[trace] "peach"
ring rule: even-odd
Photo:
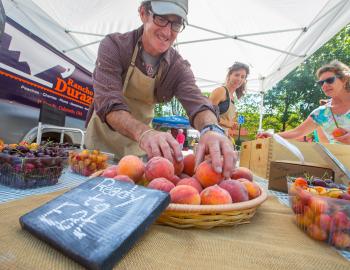
[[[296,201],[298,202],[294,202],[292,205],[292,209],[295,214],[303,214],[304,212],[304,206],[301,201]]]
[[[328,211],[329,210],[329,206],[326,200],[320,198],[314,197],[312,197],[309,202],[309,206],[313,212],[317,215],[318,214],[322,214]]]
[[[195,163],[195,156],[194,154],[190,154],[186,156],[185,156],[183,161],[184,165],[183,172],[184,173],[190,176],[192,176],[194,175]]]
[[[125,175],[118,175],[112,178],[119,181],[120,181],[132,183],[134,184],[135,183],[129,176]]]
[[[180,179],[188,178],[193,177],[184,173],[182,173],[179,175]]]
[[[261,191],[260,192],[260,188],[256,183],[248,181],[241,182],[246,188],[250,200],[255,198],[259,196]]]
[[[205,188],[200,194],[201,200],[201,204],[206,205],[226,204],[228,204],[232,203],[232,199],[229,193],[229,192],[222,188],[217,185],[213,185],[215,186],[210,186]]]
[[[341,128],[338,127],[336,128],[332,131],[333,138],[334,136],[335,138],[338,137],[345,135],[347,132],[347,131]]]
[[[107,167],[103,172],[101,176],[104,177],[112,178],[116,176],[117,174],[117,170],[118,166],[114,165],[113,166]]]
[[[299,177],[295,179],[294,184],[295,186],[300,187],[304,187],[302,188],[306,187],[304,188],[308,187],[308,183],[307,180],[301,177]]]
[[[342,211],[337,211],[339,212],[334,213],[332,217],[332,224],[336,230],[350,229],[350,221],[346,214]]]
[[[179,176],[175,175],[171,178],[173,179],[169,179],[174,185],[178,185],[176,184],[181,180]]]
[[[333,234],[331,239],[331,243],[335,246],[342,249],[346,248],[350,248],[350,235],[346,233],[341,232],[337,232]]]
[[[304,214],[305,215],[301,214],[296,214],[296,221],[299,226],[304,229],[308,227],[308,226],[312,224],[313,220],[308,216]]]
[[[235,168],[231,175],[231,179],[235,179],[244,178],[250,180],[248,181],[253,181],[253,174],[248,168],[242,167],[239,167]]]
[[[167,179],[165,178],[156,178],[152,180],[147,186],[149,188],[160,190],[166,192],[170,192],[175,186],[174,184]]]
[[[312,237],[312,238],[316,240],[323,241],[327,239],[328,235],[326,231],[322,229],[318,226],[314,224],[312,224],[308,226],[307,231],[308,235]]]
[[[150,181],[156,178],[165,177],[163,178],[169,179],[169,180],[173,178],[174,174],[174,167],[172,163],[168,160],[166,158],[160,157],[153,157],[147,162],[145,170],[145,175],[146,179]]]
[[[201,203],[201,199],[198,191],[194,187],[186,185],[180,185],[175,187],[170,191],[171,201],[172,203],[183,204],[187,204],[198,205]]]
[[[132,155],[126,155],[119,161],[118,166],[117,174],[120,175],[126,175],[136,182],[140,180],[141,180],[142,177],[145,171],[145,166],[141,159],[139,157]]]
[[[304,205],[308,205],[311,200],[312,196],[309,192],[304,190],[300,188],[298,188],[297,191],[298,194],[297,194]]]
[[[177,184],[177,186],[182,185],[188,185],[193,187],[200,193],[203,189],[201,185],[198,180],[192,177],[188,177],[190,178],[185,178],[180,180]]]
[[[233,203],[238,202],[248,201],[249,199],[248,193],[246,187],[239,181],[228,179],[230,180],[224,180],[221,182],[220,182],[219,186],[229,192],[230,195]]]
[[[313,210],[308,206],[304,206],[304,216],[308,217],[310,220],[314,221],[315,217],[315,214]]]
[[[184,163],[183,160],[179,162],[178,163],[175,159],[173,163],[174,167],[174,171],[175,175],[179,176],[183,171],[184,167]]]
[[[200,163],[196,170],[195,174],[195,178],[199,181],[204,188],[210,186],[214,185],[219,183],[223,178],[222,174],[215,172],[210,161],[202,161],[204,162]]]
[[[329,215],[325,214],[322,214],[315,217],[315,224],[319,226],[322,229],[328,232],[330,231],[332,219]]]

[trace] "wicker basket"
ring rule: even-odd
[[[187,228],[195,228],[208,229],[219,226],[233,226],[250,223],[250,219],[254,216],[257,209],[267,198],[267,194],[265,190],[260,187],[261,192],[259,197],[245,202],[222,205],[193,205],[177,204],[171,203],[167,208],[160,216],[157,221],[158,224],[167,225],[182,229]],[[92,174],[89,178],[100,176],[104,171],[99,171]]]
[[[267,198],[267,194],[265,190],[260,187],[261,193],[259,197],[245,202],[222,205],[193,205],[175,204],[171,203],[158,219],[156,223],[160,224],[167,225],[182,229],[187,228],[195,228],[208,229],[219,226],[234,226],[242,224],[250,223],[250,219],[254,216],[257,209]]]

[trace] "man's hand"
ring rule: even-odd
[[[203,161],[206,154],[210,155],[212,162],[213,169],[218,173],[222,173],[225,178],[229,178],[235,166],[237,160],[237,156],[231,143],[227,137],[216,132],[212,131],[209,131],[200,137],[199,143],[196,149],[196,167]]]
[[[167,159],[173,163],[174,157],[179,163],[183,158],[180,146],[179,144],[173,137],[170,133],[153,130],[147,130],[144,134],[140,136],[139,143],[140,148],[146,152],[149,159],[156,156],[162,156]]]

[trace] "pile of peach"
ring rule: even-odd
[[[309,236],[316,240],[324,241],[341,249],[350,249],[350,201],[348,200],[340,199],[324,196],[327,192],[324,187],[309,187],[306,180],[302,178],[297,178],[294,183],[289,185],[289,191],[291,207],[296,216],[296,222]],[[336,194],[334,190],[333,195]]]
[[[97,150],[89,150],[85,149],[80,152],[73,151],[69,153],[69,159],[68,159],[71,170],[76,173],[81,174],[85,176],[89,176],[93,173],[99,170],[101,170],[107,168],[107,161],[108,157],[104,154]]]
[[[226,204],[248,201],[257,197],[260,195],[260,189],[258,185],[252,181],[254,176],[249,169],[242,167],[236,168],[232,174],[230,179],[224,179],[222,175],[215,172],[212,168],[211,162],[207,160],[202,162],[195,170],[195,158],[193,154],[185,156],[183,161],[172,164],[169,160],[161,157],[155,157],[151,159],[145,164],[137,156],[129,155],[124,157],[119,161],[118,165],[109,167],[103,172],[102,176],[116,179],[117,180],[130,182],[140,184],[155,189],[170,193],[172,203],[182,204],[203,205]]]

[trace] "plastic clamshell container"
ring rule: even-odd
[[[13,187],[22,189],[33,188],[52,185],[56,184],[58,180],[61,175],[62,171],[66,164],[67,157],[34,157],[28,158],[15,156],[3,153],[0,153],[0,184]]]
[[[350,251],[350,200],[340,199],[329,197],[328,196],[337,195],[333,192],[341,192],[333,188],[322,188],[322,195],[316,194],[314,192],[315,187],[309,186],[309,189],[294,185],[288,178],[288,190],[290,205],[296,217],[296,224],[312,238],[319,241],[323,241],[339,249]],[[340,191],[345,193],[348,191]]]
[[[108,164],[108,156],[105,154],[97,150],[90,150],[84,149],[86,150],[78,150],[69,152],[69,157],[68,159],[70,170],[75,173],[85,176],[89,176],[94,173],[100,170],[107,168]]]

